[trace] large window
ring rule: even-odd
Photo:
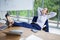
[[[29,22],[30,23],[31,22],[34,15],[32,10],[23,10],[19,11],[8,11],[11,16],[15,18],[13,19],[16,20],[23,22]]]

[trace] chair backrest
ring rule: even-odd
[[[38,16],[34,16],[32,22],[32,23],[37,21]]]

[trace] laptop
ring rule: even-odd
[[[4,24],[1,26],[0,25],[0,30],[3,30],[7,28],[8,26]]]
[[[8,32],[4,32],[5,34],[10,35],[17,35],[21,36],[23,32],[23,30],[11,30]]]

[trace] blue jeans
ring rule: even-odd
[[[28,28],[32,29],[41,30],[41,27],[39,25],[35,24],[29,24],[25,22],[21,22],[21,23],[14,22],[13,26],[18,26]]]

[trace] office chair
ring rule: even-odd
[[[46,25],[46,27],[42,29],[46,32],[49,32],[49,28],[48,21],[47,19],[44,25]],[[38,16],[34,16],[31,24],[37,21]]]

